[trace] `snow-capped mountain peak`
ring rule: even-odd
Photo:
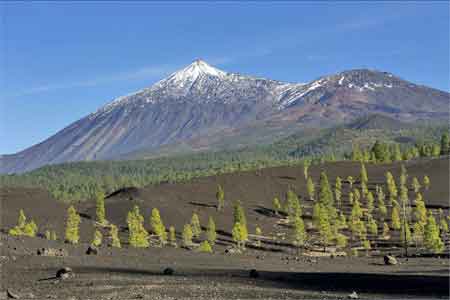
[[[203,60],[197,59],[190,64],[186,67],[170,75],[165,79],[159,82],[160,84],[165,83],[170,83],[174,84],[188,82],[193,82],[202,76],[208,76],[217,77],[223,79],[227,74],[227,73],[212,66],[208,64]]]

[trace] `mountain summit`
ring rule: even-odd
[[[290,83],[226,72],[213,67],[201,60],[196,60],[191,64],[149,87],[127,96],[117,98],[97,111],[73,123],[45,141],[13,155],[5,155],[0,158],[0,173],[24,172],[48,164],[85,160],[116,159],[138,151],[153,151],[167,145],[183,145],[192,151],[209,149],[209,140],[219,140],[225,136],[242,136],[236,146],[243,146],[250,141],[249,136],[270,139],[279,134],[307,127],[324,127],[352,121],[363,116],[375,113],[395,118],[404,122],[423,120],[444,120],[448,118],[449,93],[408,82],[389,73],[363,69],[347,71],[319,78],[308,83]],[[201,146],[195,144],[200,138]]]

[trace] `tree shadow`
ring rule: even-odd
[[[217,208],[217,205],[215,204],[211,204],[196,202],[195,202],[192,201],[188,203],[195,206],[210,208]]]
[[[349,292],[354,290],[360,293],[364,293],[406,295],[424,295],[449,296],[448,276],[430,275],[406,275],[357,273],[343,273],[321,272],[314,273],[274,272],[261,272],[262,279],[286,284],[294,288],[301,289],[321,291],[342,291]]]

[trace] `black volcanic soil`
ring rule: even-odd
[[[249,232],[253,234],[256,223],[262,228],[264,235],[269,236],[290,231],[276,222],[280,219],[273,215],[271,209],[273,197],[278,196],[282,201],[289,186],[306,199],[305,181],[302,167],[278,167],[257,171],[236,173],[196,179],[188,183],[162,184],[139,189],[133,188],[118,191],[106,199],[107,220],[119,225],[123,249],[102,247],[98,256],[84,255],[93,234],[94,203],[80,202],[76,206],[82,216],[81,235],[82,244],[73,246],[40,238],[14,238],[2,234],[0,263],[2,267],[2,289],[0,299],[5,298],[5,289],[10,289],[25,299],[255,299],[327,299],[346,298],[349,293],[356,291],[362,299],[385,298],[449,298],[449,258],[426,257],[399,258],[400,264],[396,266],[384,266],[382,256],[384,252],[401,253],[395,233],[389,245],[375,244],[370,257],[309,257],[302,255],[296,260],[296,252],[283,240],[263,242],[262,249],[248,248],[244,254],[225,254],[225,249],[231,245],[232,201],[240,199],[246,211]],[[183,225],[188,222],[194,210],[199,214],[203,226],[209,216],[214,216],[219,234],[214,254],[204,254],[172,247],[141,249],[130,249],[126,244],[127,235],[125,223],[126,214],[134,204],[139,204],[148,228],[151,209],[157,207],[166,226],[174,225],[179,235]],[[63,236],[67,205],[51,198],[47,192],[37,189],[1,188],[1,228],[4,232],[16,223],[19,209],[24,208],[26,215],[35,219],[42,233],[46,228],[57,229],[59,238]],[[449,159],[435,159],[409,162],[406,166],[410,177],[428,175],[431,180],[431,189],[422,192],[428,206],[434,208],[443,207],[448,214],[449,200]],[[359,163],[338,162],[310,167],[310,173],[317,182],[321,170],[325,169],[332,183],[337,175],[345,178],[349,175],[359,178]],[[389,169],[397,178],[400,168],[399,164],[367,165],[370,187],[384,183],[384,173]],[[69,252],[66,257],[44,257],[36,255],[36,250],[43,247],[64,248]],[[59,267],[68,266],[74,269],[76,277],[60,282],[50,279]],[[224,212],[216,212],[215,191],[218,183],[224,186],[227,205]],[[304,200],[306,223],[310,215],[312,202]],[[161,273],[167,266],[175,269],[174,276],[165,276]],[[249,269],[259,270],[259,278],[248,278]],[[344,183],[344,199],[348,193]]]

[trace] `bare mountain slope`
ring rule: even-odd
[[[135,151],[156,149],[165,145],[180,144],[213,135],[216,141],[223,135],[229,136],[247,134],[255,130],[258,136],[267,136],[264,141],[273,140],[277,134],[304,127],[324,127],[350,121],[371,113],[377,113],[395,118],[406,122],[420,120],[443,120],[448,118],[449,94],[444,92],[407,82],[388,73],[366,70],[354,70],[323,77],[306,84],[288,83],[225,72],[215,68],[200,60],[196,60],[192,64],[149,87],[127,96],[120,97],[93,113],[72,124],[43,142],[13,155],[5,155],[0,158],[0,173],[24,172],[44,165],[71,161],[109,159],[117,159]],[[208,148],[208,141],[203,139],[201,147]]]

